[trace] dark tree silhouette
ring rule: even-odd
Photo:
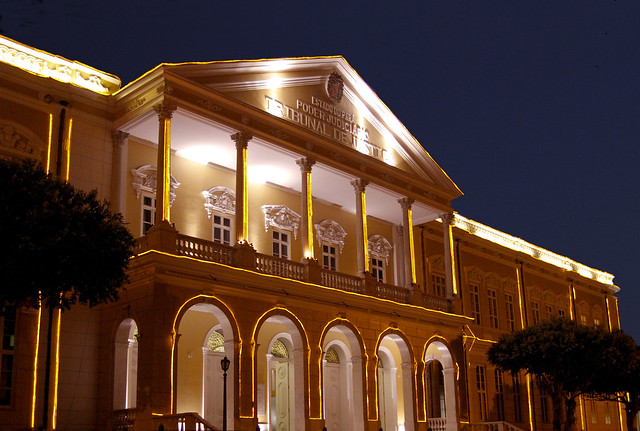
[[[554,318],[528,327],[521,331],[503,335],[498,342],[490,348],[487,355],[491,363],[505,370],[514,373],[523,370],[535,377],[537,383],[551,397],[553,405],[553,431],[571,431],[575,423],[575,411],[577,398],[582,394],[594,394],[594,385],[608,354],[602,351],[611,343],[612,334],[602,329],[585,326],[564,318]]]
[[[86,192],[78,190],[71,185],[50,176],[32,162],[15,162],[0,159],[0,236],[3,242],[0,253],[0,302],[13,306],[49,307],[49,327],[47,343],[47,363],[50,363],[51,331],[54,309],[68,310],[73,304],[79,303],[91,306],[118,299],[118,290],[126,280],[126,269],[133,250],[134,239],[124,224],[121,215],[112,213],[107,203],[98,199],[96,191]],[[49,366],[45,366],[44,429],[47,425]]]

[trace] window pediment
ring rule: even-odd
[[[133,177],[132,186],[136,192],[137,199],[139,199],[142,191],[145,191],[154,194],[156,193],[157,179],[157,170],[156,166],[150,165],[143,165],[139,167],[131,170]],[[170,204],[172,204],[176,196],[176,190],[180,184],[173,175],[170,175]]]
[[[213,211],[216,211],[221,213],[234,215],[236,207],[236,196],[234,191],[224,186],[216,186],[202,192],[205,199],[204,207],[210,219]]]
[[[386,238],[381,235],[371,235],[368,240],[368,248],[370,255],[375,255],[381,257],[385,259],[385,263],[388,264],[389,255],[392,249],[392,245],[388,241]]]
[[[286,206],[284,205],[263,205],[262,207],[265,218],[265,231],[268,231],[270,226],[284,230],[293,231],[294,235],[297,240],[298,229],[301,221],[301,216]]]
[[[9,158],[16,156],[19,158],[27,157],[38,161],[44,163],[46,147],[45,143],[32,132],[16,123],[5,121],[0,122],[0,152],[3,158]]]
[[[347,234],[340,224],[332,220],[324,220],[319,223],[314,225],[319,245],[326,244],[333,244],[338,246],[341,254],[344,246],[344,239]]]

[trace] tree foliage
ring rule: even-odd
[[[571,430],[575,422],[575,410],[577,397],[584,394],[614,394],[623,388],[622,379],[617,387],[607,376],[612,368],[627,369],[631,353],[635,344],[631,338],[620,331],[609,332],[602,329],[581,325],[564,318],[554,318],[528,327],[521,331],[504,335],[488,352],[488,358],[494,365],[513,373],[523,371],[534,376],[538,385],[551,397],[553,404],[553,422],[554,430]]]
[[[72,185],[53,178],[32,162],[15,162],[0,160],[0,236],[3,241],[0,259],[0,299],[9,304],[27,304],[37,308],[39,297],[47,305],[67,309],[74,303],[93,305],[118,299],[118,289],[126,279],[126,269],[133,249],[134,239],[124,224],[121,215],[112,213],[107,203],[98,199],[96,191],[86,192],[75,189]]]

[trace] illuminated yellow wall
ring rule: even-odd
[[[178,411],[194,411],[202,414],[202,390],[203,356],[202,349],[207,334],[211,328],[219,323],[213,314],[204,312],[190,310],[185,313],[180,323],[179,330],[180,337],[178,345],[178,368],[177,405]]]

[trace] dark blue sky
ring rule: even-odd
[[[636,318],[640,297],[636,267],[639,256],[640,223],[633,221],[638,210],[640,143],[640,3],[636,0],[600,1],[470,1],[318,2],[177,0],[95,2],[88,0],[0,0],[0,26],[6,36],[67,58],[83,62],[120,77],[125,84],[161,62],[197,61],[342,54],[466,194],[453,203],[461,214],[598,269],[613,273],[620,292],[622,327],[640,343],[640,319]]]

